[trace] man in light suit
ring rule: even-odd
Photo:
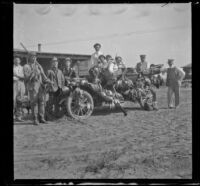
[[[51,84],[51,82],[46,76],[41,65],[37,62],[37,54],[34,52],[30,52],[29,55],[29,60],[28,64],[24,65],[24,77],[26,82],[28,93],[30,97],[31,107],[34,123],[36,125],[38,125],[40,121],[40,123],[46,123],[48,122],[44,119],[45,107],[45,84],[47,83]]]
[[[174,65],[174,59],[168,59],[168,62],[169,68],[168,68],[164,71],[168,73],[167,74],[166,86],[168,86],[168,91],[167,95],[168,99],[168,107],[171,108],[169,109],[174,108],[173,103],[173,93],[175,96],[175,107],[176,109],[179,105],[180,101],[180,89],[181,83],[185,75],[184,71],[179,68],[175,66]]]

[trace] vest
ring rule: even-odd
[[[171,86],[177,83],[177,75],[176,68],[174,67],[172,68],[168,68],[167,71],[167,77],[166,84],[167,86]]]

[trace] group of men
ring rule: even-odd
[[[30,52],[28,58],[28,63],[21,67],[21,61],[19,57],[14,57],[14,71],[13,75],[14,89],[14,115],[16,121],[22,121],[21,114],[21,108],[17,107],[17,101],[25,95],[26,91],[30,100],[31,110],[33,117],[34,124],[37,125],[40,123],[47,123],[44,117],[45,109],[45,95],[46,85],[49,84],[51,88],[50,93],[51,94],[55,104],[55,110],[58,110],[58,107],[56,99],[56,93],[66,86],[70,78],[77,77],[76,71],[72,68],[71,63],[72,61],[70,57],[65,59],[64,67],[61,71],[58,67],[58,60],[55,56],[51,61],[51,69],[48,70],[46,76],[41,65],[37,61],[37,57],[35,52]],[[116,80],[116,77],[120,74],[122,78],[125,78],[126,68],[121,56],[116,56],[114,60],[110,55],[104,55],[100,50],[102,46],[98,42],[94,46],[95,52],[91,56],[89,72],[92,83],[99,81],[99,76],[103,70],[104,77],[101,83],[104,84],[104,88],[109,89],[113,89],[113,84]],[[186,74],[181,69],[174,66],[174,59],[169,59],[168,62],[169,68],[165,69],[161,69],[163,73],[167,73],[167,80],[166,84],[168,87],[168,108],[174,108],[172,96],[175,94],[175,108],[179,107],[179,98],[181,82]],[[140,55],[141,61],[137,64],[135,68],[138,73],[144,72],[150,68],[149,64],[146,60],[146,55]],[[156,93],[154,89],[151,89],[153,96],[153,101],[154,109],[158,111],[156,97]]]
[[[117,73],[121,73],[123,78],[126,72],[126,67],[122,60],[122,57],[118,56],[116,56],[114,60],[110,55],[108,55],[104,56],[100,49],[101,49],[101,45],[97,42],[94,46],[95,51],[92,55],[91,58],[91,69],[99,68],[104,69],[102,70],[107,69],[108,74],[104,73],[104,76],[110,76],[105,78],[107,79],[106,84],[107,85],[109,85],[113,83],[116,79]],[[185,77],[185,73],[182,69],[175,66],[174,63],[174,59],[168,59],[168,62],[169,68],[165,68],[161,69],[162,74],[167,73],[167,76],[166,85],[168,88],[167,96],[168,100],[168,108],[172,109],[173,108],[177,108],[179,105],[180,89],[181,83],[184,77]],[[135,69],[137,73],[144,73],[148,71],[151,66],[146,60],[146,55],[140,55],[140,57],[141,61],[137,63]],[[153,97],[153,106],[154,110],[158,110],[156,98],[156,94],[155,90],[151,87],[150,87]],[[175,95],[175,105],[174,107],[174,102],[173,95]]]
[[[21,108],[17,106],[17,100],[22,99],[25,94],[25,89],[29,97],[33,119],[33,122],[36,126],[40,123],[47,123],[44,117],[45,111],[45,104],[46,86],[50,84],[50,95],[52,95],[53,99],[56,100],[56,93],[66,85],[69,79],[77,76],[76,71],[71,66],[72,61],[70,57],[65,59],[64,67],[61,71],[58,67],[58,60],[55,56],[51,61],[51,69],[47,70],[47,75],[45,74],[41,65],[37,61],[37,57],[35,52],[30,52],[28,58],[28,63],[21,67],[21,61],[19,57],[14,57],[14,71],[13,75],[14,87],[13,92],[14,90],[14,116],[16,121],[22,121],[22,112]],[[55,104],[55,109],[58,109],[58,106],[54,100]]]

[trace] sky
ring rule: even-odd
[[[101,51],[106,55],[110,54],[114,57],[117,55],[121,56],[128,67],[135,67],[136,63],[140,61],[139,54],[146,54],[147,61],[151,64],[163,64],[167,67],[167,59],[171,58],[175,59],[175,64],[180,67],[191,63],[191,3],[170,3],[168,4],[14,4],[14,35],[13,40],[14,48],[23,49],[20,44],[21,41],[29,50],[37,50],[37,44],[42,43],[42,52],[74,53],[73,54],[90,54],[94,53],[93,45],[97,42],[102,45]]]

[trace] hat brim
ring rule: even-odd
[[[100,44],[96,44],[95,43],[94,48],[97,46],[101,47],[101,45]]]

